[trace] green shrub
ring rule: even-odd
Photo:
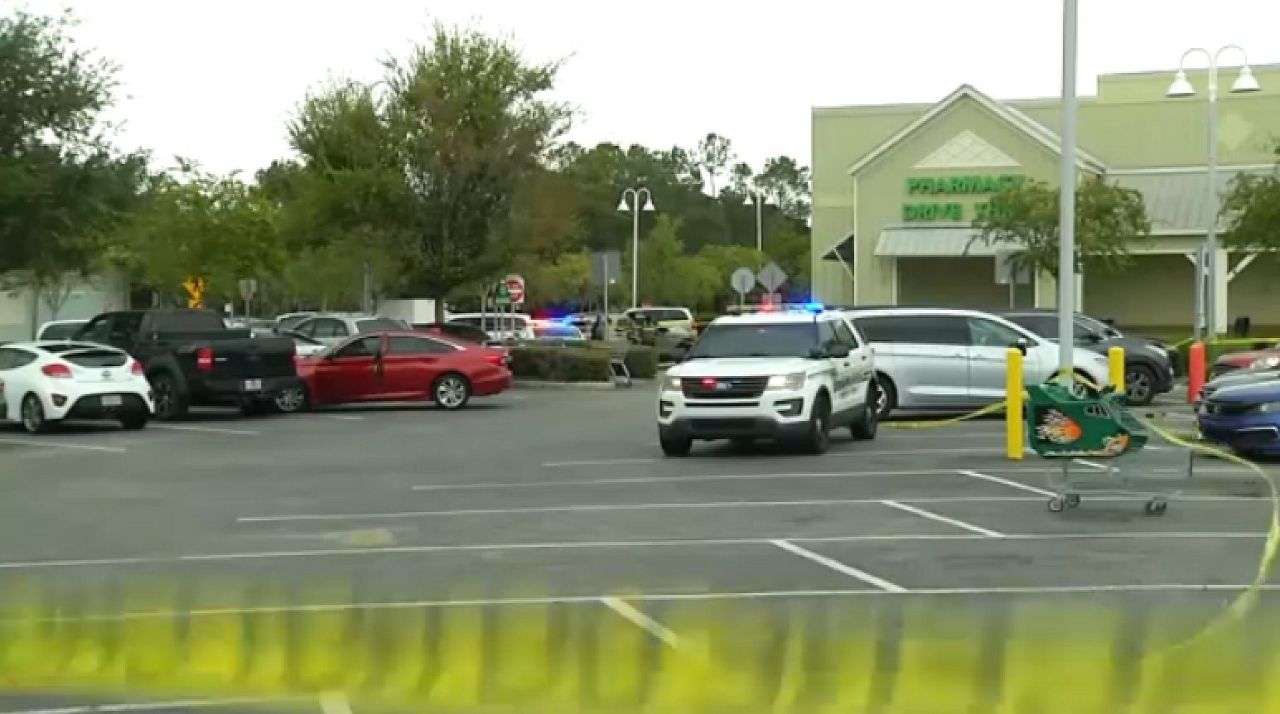
[[[637,345],[630,345],[624,357],[624,362],[630,375],[634,378],[648,379],[656,376],[659,359],[659,351],[653,347]]]
[[[610,381],[609,351],[590,348],[522,345],[511,349],[512,369],[514,377],[570,382]]]

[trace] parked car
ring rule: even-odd
[[[19,422],[28,433],[47,432],[66,419],[106,419],[118,421],[125,429],[143,429],[154,411],[152,390],[140,363],[121,350],[97,344],[73,341],[36,341],[7,344],[0,348],[0,421]]]
[[[149,310],[104,313],[90,320],[72,339],[78,342],[86,341],[112,346],[127,352],[142,365],[154,391],[156,418],[167,420],[183,418],[191,406],[239,406],[245,414],[259,413],[270,405],[279,391],[297,384],[293,340],[280,337],[251,337],[249,331],[228,329],[217,312],[197,309],[158,308]]]
[[[1126,336],[1116,328],[1089,316],[1075,314],[1073,339],[1075,346],[1106,355],[1112,346],[1125,349],[1125,381],[1126,399],[1131,405],[1149,405],[1157,395],[1171,391],[1174,381],[1174,368],[1169,349],[1161,341],[1137,336]],[[1042,337],[1056,342],[1059,334],[1057,311],[1045,309],[1029,309],[1025,310],[1003,311],[998,314]]]
[[[42,324],[36,334],[36,341],[66,340],[73,336],[88,321],[83,319],[76,320],[59,320],[49,321]]]
[[[304,320],[318,314],[313,311],[303,311],[283,314],[276,316],[274,330],[279,334],[291,330]]]
[[[447,323],[442,325],[430,324],[413,324],[413,329],[420,332],[437,335],[473,344],[484,345],[493,347],[500,346],[502,342],[492,338],[489,333],[477,327],[459,323]]]
[[[294,333],[285,335],[294,341],[295,355],[298,358],[307,358],[315,355],[326,349],[329,345],[309,337]]]
[[[331,313],[308,317],[299,322],[291,329],[286,330],[284,334],[298,334],[329,345],[341,342],[351,336],[389,330],[406,330],[410,329],[407,323],[399,319],[360,314],[347,314]]]
[[[980,310],[896,307],[846,310],[856,326],[874,348],[880,388],[878,408],[882,418],[895,409],[971,409],[1001,401],[1005,397],[1007,350],[1013,346],[1024,350],[1024,378],[1027,383],[1048,380],[1057,372],[1058,345],[1006,319]],[[1109,378],[1107,358],[1093,351],[1074,348],[1073,369],[1097,385],[1106,385]],[[1075,389],[1084,390],[1077,382]]]
[[[1200,403],[1197,409],[1197,421],[1200,433],[1205,440],[1224,445],[1239,453],[1247,455],[1280,455],[1280,381],[1268,380],[1256,383],[1222,387]]]
[[[1241,351],[1224,354],[1215,359],[1210,368],[1210,377],[1216,377],[1240,370],[1257,369],[1263,369],[1280,366],[1280,343],[1269,348]]]
[[[1224,374],[1214,378],[1202,386],[1199,400],[1207,399],[1221,388],[1257,384],[1271,381],[1280,380],[1280,368],[1271,368],[1267,369],[1241,370]]]
[[[480,329],[486,332],[492,340],[503,342],[514,340],[533,340],[537,338],[533,328],[533,321],[530,316],[520,313],[461,313],[453,315],[446,320],[446,325],[463,325]]]
[[[624,311],[623,318],[641,328],[648,327],[666,329],[665,334],[669,334],[674,337],[693,337],[697,336],[696,323],[692,313],[688,308],[680,307],[639,307]]]
[[[557,320],[532,320],[532,328],[536,340],[557,342],[570,341],[587,341],[587,336],[577,327]]]
[[[427,400],[446,410],[462,409],[472,397],[495,395],[511,387],[512,376],[506,365],[507,357],[504,351],[414,332],[398,331],[355,336],[329,348],[315,357],[297,362],[301,384],[278,394],[275,407],[285,412],[294,412],[314,406],[362,402]]]

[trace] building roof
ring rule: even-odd
[[[880,233],[875,250],[876,255],[882,257],[924,257],[995,256],[1000,253],[1017,251],[1017,245],[1001,243],[990,244],[976,240],[980,232],[968,225],[932,226],[909,226],[884,228]]]
[[[1120,186],[1137,190],[1142,194],[1147,214],[1152,224],[1152,233],[1204,233],[1215,210],[1210,201],[1207,189],[1207,173],[1204,167],[1181,168],[1146,171],[1114,171],[1108,177]],[[1216,191],[1220,197],[1227,192],[1233,179],[1242,173],[1268,173],[1272,167],[1263,166],[1221,167],[1216,176]]]
[[[1056,153],[1061,151],[1061,141],[1057,134],[1019,110],[991,98],[970,85],[964,84],[906,126],[864,155],[848,169],[848,173],[856,174],[933,120],[951,106],[966,98],[974,101],[1030,138]],[[1104,172],[1106,167],[1101,161],[1077,147],[1076,155],[1078,166],[1099,173]]]

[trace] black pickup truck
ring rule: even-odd
[[[125,350],[142,364],[155,395],[156,419],[169,420],[182,418],[191,406],[239,406],[245,414],[267,411],[278,391],[297,384],[293,340],[283,337],[252,337],[248,329],[229,329],[218,313],[209,310],[165,308],[104,313],[93,318],[78,331],[74,339],[110,345]]]

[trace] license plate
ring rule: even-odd
[[[122,405],[123,403],[122,397],[118,395],[105,395],[101,397],[101,403],[103,407],[117,407]]]
[[[253,379],[249,380],[244,380],[243,385],[243,390],[247,392],[254,392],[261,391],[262,387],[262,383],[260,379]]]

